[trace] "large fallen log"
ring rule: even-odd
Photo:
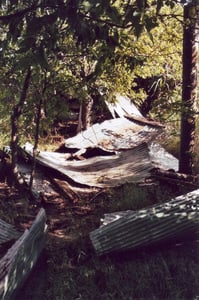
[[[10,300],[16,292],[21,286],[24,282],[27,277],[35,264],[44,246],[46,237],[46,217],[45,210],[41,209],[38,214],[30,229],[25,231],[21,237],[20,237],[0,260],[0,300]]]
[[[129,211],[109,216],[105,216],[104,225],[90,233],[90,238],[97,255],[101,255],[113,252],[132,250],[149,246],[152,246],[171,241],[183,239],[187,234],[199,232],[199,189],[184,195],[177,197],[168,202],[152,206],[148,208],[137,211]]]

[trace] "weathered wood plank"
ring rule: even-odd
[[[130,114],[128,112],[125,116],[126,118],[135,122],[135,123],[137,122],[139,124],[152,126],[160,128],[164,128],[164,124],[163,126],[161,123],[151,120],[149,120],[142,116],[138,116],[134,114]]]
[[[115,214],[116,219],[111,214],[110,218],[106,217],[104,221],[105,225],[95,230],[90,233],[90,239],[97,254],[100,255],[112,252],[122,251],[155,245],[164,242],[170,241],[174,239],[178,240],[181,237],[189,233],[195,233],[199,231],[199,189],[184,195],[177,197],[166,203],[152,206],[148,208],[137,211],[129,211],[125,213]]]
[[[23,283],[29,274],[31,270],[35,264],[44,246],[46,237],[46,214],[44,209],[41,209],[38,214],[30,229],[25,231],[23,235],[17,240],[0,261],[0,300],[10,300],[13,296],[16,291]]]

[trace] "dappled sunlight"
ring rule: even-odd
[[[26,229],[25,231],[8,250],[6,254],[0,259],[0,295],[2,300],[9,300],[12,296],[16,289],[20,287],[27,277],[35,264],[43,248],[45,243],[47,230],[46,221],[46,216],[45,212],[42,208],[38,213],[30,229]]]
[[[96,252],[99,255],[111,252],[128,250],[160,243],[174,239],[175,241],[189,233],[198,232],[199,224],[199,190],[197,190],[184,195],[177,197],[166,203],[156,205],[136,211],[128,211],[125,213],[116,212],[111,214],[111,218],[106,214],[102,226],[98,229],[95,230],[90,233],[90,237]]]

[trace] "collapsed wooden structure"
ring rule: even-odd
[[[90,238],[97,255],[101,255],[109,253],[130,250],[134,250],[145,247],[157,245],[173,241],[178,241],[192,234],[198,235],[199,231],[199,189],[175,198],[168,202],[156,205],[137,211],[127,211],[109,214],[106,214],[101,227],[95,230],[90,233]]]
[[[14,295],[24,282],[35,264],[45,244],[47,228],[46,223],[46,214],[44,209],[42,207],[38,213],[30,229],[26,229],[22,235],[12,226],[1,220],[0,223],[0,249],[4,246],[6,242],[10,242],[16,240],[6,253],[0,260],[0,300],[8,300],[13,299]]]

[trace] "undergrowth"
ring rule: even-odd
[[[19,294],[17,299],[32,300],[42,299],[55,300],[133,300],[137,299],[156,300],[196,300],[199,296],[198,278],[199,274],[198,255],[197,243],[192,241],[184,241],[184,243],[176,245],[165,245],[157,248],[141,250],[130,252],[116,253],[100,257],[96,256],[88,235],[92,228],[89,224],[90,219],[78,216],[75,222],[81,225],[75,239],[71,240],[68,236],[64,238],[54,237],[49,236],[46,248],[39,261],[32,275]],[[125,201],[123,207],[121,199],[125,195],[127,199],[132,191],[130,185],[114,193],[110,193],[108,197],[104,197],[99,203],[99,199],[95,199],[96,203],[92,203],[96,208],[95,214],[91,217],[99,220],[102,212],[114,211],[121,208],[128,209],[138,209],[144,206],[148,206],[159,199],[155,198],[162,196],[164,200],[172,194],[172,189],[166,188],[163,194],[158,191],[152,193],[150,197],[141,194],[139,190],[133,189],[134,193],[129,201]],[[96,213],[99,209],[97,204],[101,206],[100,214]]]

